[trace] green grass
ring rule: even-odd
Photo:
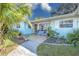
[[[54,45],[42,44],[39,46],[38,45],[37,53],[38,55],[43,56],[79,56],[79,46],[75,47],[71,46],[67,46],[61,45],[63,46]]]
[[[5,43],[6,44],[0,45],[1,52],[0,50],[0,56],[4,56],[11,52],[12,50],[16,48],[17,44],[12,41],[8,39],[7,40],[6,38]]]

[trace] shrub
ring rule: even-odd
[[[60,36],[59,33],[58,33],[55,31],[50,28],[52,27],[48,27],[48,36],[47,34],[49,41],[49,42],[60,43],[65,43],[65,39],[64,36]]]
[[[76,45],[76,44],[79,40],[79,30],[77,30],[79,29],[75,30],[72,32],[67,34],[67,43],[74,44],[75,47]]]
[[[47,33],[48,38],[53,38],[58,36],[60,34],[51,29],[51,27],[49,25],[47,32],[48,30],[48,35]]]

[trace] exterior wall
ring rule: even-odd
[[[45,22],[35,23],[38,24],[38,28],[37,30],[41,29],[40,28],[40,25],[39,24],[43,24],[48,23],[48,26],[46,24],[47,28],[49,26],[49,23],[53,30],[54,30],[60,34],[60,36],[66,36],[67,33],[71,32],[75,29],[79,29],[79,18],[67,18],[65,19],[61,19],[55,20],[51,19],[53,20],[48,22]],[[18,30],[22,33],[25,34],[30,34],[34,33],[34,29],[29,28],[27,24],[24,24],[23,22],[21,23],[20,24],[20,28],[15,28]],[[71,28],[60,28],[59,26],[59,22],[63,20],[73,20],[73,27]],[[34,27],[34,24],[33,25]]]
[[[60,36],[66,36],[67,33],[71,32],[75,29],[78,29],[79,27],[79,18],[68,18],[66,19],[62,19],[51,21],[50,25],[52,28],[54,30],[60,34]],[[63,20],[73,20],[73,27],[71,28],[60,28],[59,23],[59,22]]]
[[[24,35],[27,35],[32,34],[33,30],[27,26],[29,25],[27,24],[26,24],[23,22],[20,23],[20,28],[17,28],[17,25],[14,26],[14,29],[18,30],[20,32]]]

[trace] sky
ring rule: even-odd
[[[46,3],[40,4],[42,3],[35,3],[37,4],[32,4],[32,16],[29,18],[32,20],[36,18],[41,18],[39,17],[43,18],[42,17],[44,18],[49,17],[51,16],[51,12],[52,12],[58,9],[61,4],[59,3]]]

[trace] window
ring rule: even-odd
[[[68,20],[64,21],[60,21],[59,25],[61,29],[62,28],[66,28],[65,27],[69,28],[73,27],[73,20]]]

